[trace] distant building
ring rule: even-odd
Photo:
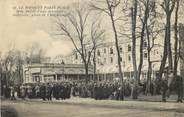
[[[96,63],[97,71],[96,69],[97,75],[97,79],[100,80],[112,80],[113,78],[117,78],[119,73],[118,70],[118,65],[116,49],[115,45],[113,42],[103,43],[100,47],[97,48],[96,53]],[[131,58],[132,52],[131,41],[127,41],[125,42],[120,42],[119,48],[121,56],[121,62],[124,78],[128,78],[133,77],[133,73],[132,56]],[[153,66],[152,66],[154,71],[158,71],[159,67],[159,63],[161,59],[161,53],[162,53],[160,45],[156,44],[151,54],[152,58],[151,59],[153,62]],[[63,59],[65,63],[72,64],[82,64],[82,60],[79,55],[75,50],[71,55],[60,58],[58,57],[56,58]],[[144,62],[142,72],[142,76],[145,77],[146,77],[147,69],[147,57],[148,57],[146,49],[147,45],[147,42],[144,42]],[[139,58],[139,53],[137,53],[137,58]],[[137,44],[137,51],[139,47]],[[92,65],[92,61],[91,59],[91,63]],[[58,61],[60,60],[55,60]]]
[[[83,66],[83,62],[78,52],[74,50],[70,55],[66,56],[57,56],[54,61],[58,64],[54,64],[52,63],[46,64],[50,59],[48,58],[43,60],[38,63],[33,62],[26,65],[25,64],[23,70],[24,78],[24,83],[33,82],[46,82],[53,81],[66,80],[73,79],[71,80],[85,79],[85,67]],[[103,42],[96,50],[96,73],[97,75],[96,80],[112,80],[116,78],[119,78],[118,63],[117,54],[115,44],[114,42]],[[124,79],[129,78],[133,78],[133,71],[132,52],[132,43],[130,39],[119,40],[119,49],[121,58],[120,58],[122,69]],[[155,40],[154,45],[154,46],[151,51],[151,59],[150,57],[152,64],[152,78],[155,78],[156,73],[159,71],[160,66],[162,58],[164,46],[163,41],[163,35],[159,35],[158,39]],[[143,62],[141,74],[141,79],[143,79],[147,78],[148,64],[148,57],[147,48],[148,44],[147,40],[144,40],[143,45]],[[178,74],[182,74],[184,77],[184,58],[182,61],[180,58],[178,65]],[[136,54],[137,66],[139,65],[140,47],[140,40],[137,40],[136,50]],[[92,79],[93,69],[93,60],[92,62],[93,55],[92,55],[89,67],[89,75]],[[182,40],[184,36],[184,29],[180,27],[180,40]],[[181,55],[184,55],[183,51],[184,49],[183,44],[184,46],[184,42],[182,41],[181,45],[182,45],[181,49],[182,49]],[[174,38],[172,38],[171,41],[172,42],[171,47],[174,48]],[[166,62],[166,67],[168,66],[168,62]],[[65,64],[61,64],[63,60]],[[174,53],[173,51],[173,55],[174,57]],[[43,61],[47,61],[47,62],[43,62]]]
[[[99,46],[96,51],[96,57],[97,71],[96,69],[97,75],[97,79],[100,80],[112,80],[113,78],[117,78],[119,77],[118,64],[117,54],[115,44],[114,42],[106,42],[108,43],[104,43]],[[127,41],[120,41],[119,44],[119,49],[121,57],[120,59],[124,78],[133,78],[133,72],[132,53],[132,43],[130,39],[125,40]],[[154,47],[152,49],[151,54],[152,68],[153,72],[152,77],[155,77],[156,72],[158,72],[162,58],[163,52],[163,44],[162,40],[156,40],[155,43]],[[146,40],[145,40],[143,44],[143,63],[141,75],[141,79],[143,79],[147,78],[148,64],[147,42]],[[81,59],[79,54],[75,51],[74,50],[72,54],[64,57],[58,58],[64,60],[65,63],[70,64],[82,64],[82,59]],[[140,41],[137,41],[136,49],[137,65],[138,67],[140,58],[139,60],[140,53],[139,51]],[[180,65],[178,68],[178,73],[180,73],[179,68],[180,70]],[[91,59],[91,63],[92,65],[92,61]],[[167,64],[166,62],[166,66],[168,66]],[[55,60],[58,61],[60,60]]]
[[[65,80],[84,80],[85,78],[85,71],[84,66],[80,64],[76,65],[70,64],[60,64],[43,63],[39,64],[27,64],[23,66],[23,83],[38,83],[53,82],[57,82]],[[89,77],[92,77],[93,69],[93,67],[91,66],[89,66]]]

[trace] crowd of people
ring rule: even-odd
[[[84,81],[64,81],[57,83],[49,83],[29,84],[24,84],[20,86],[13,87],[13,86],[7,87],[9,86],[4,86],[2,92],[3,90],[3,96],[12,100],[16,99],[15,92],[18,98],[22,98],[23,100],[26,98],[32,99],[33,98],[39,98],[45,100],[52,100],[53,97],[57,100],[63,100],[68,99],[72,96],[77,96],[82,98],[86,98],[88,97],[93,98],[96,100],[106,99],[123,100],[124,97],[128,97],[133,95],[134,85],[134,81],[129,79],[125,79],[123,84],[119,81],[97,81],[91,81],[87,83]],[[168,81],[166,83],[164,79],[160,81],[160,85],[156,84],[156,82],[152,80],[149,85],[149,94],[153,95],[162,94],[163,96],[163,101],[165,101],[166,95],[166,90],[168,89],[167,85]],[[146,95],[148,90],[147,87],[147,82],[146,80],[142,80],[138,87],[138,94],[141,94]],[[182,84],[182,79],[183,78],[179,77],[177,83],[181,83],[176,85],[175,89],[177,89],[176,93],[181,95],[178,95],[180,100],[178,101],[182,101],[183,94],[182,96],[181,91],[183,89]]]
[[[58,83],[50,83],[30,84],[24,84],[20,86],[13,87],[13,86],[7,87],[9,86],[4,86],[2,91],[5,98],[15,99],[15,92],[17,96],[19,98],[25,99],[26,98],[32,99],[33,98],[40,98],[44,100],[52,100],[52,98],[55,98],[57,100],[61,99],[63,100],[68,99],[72,96],[77,96],[83,98],[91,97],[97,100],[106,99],[112,99],[121,100],[123,96],[122,97],[123,93],[126,97],[131,96],[131,92],[133,84],[127,80],[125,80],[124,87],[125,87],[123,91],[122,84],[118,82],[115,82],[103,81],[99,82],[91,81],[87,83],[84,81],[65,81]]]

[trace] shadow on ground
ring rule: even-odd
[[[18,117],[17,111],[13,108],[8,106],[1,106],[1,117]]]

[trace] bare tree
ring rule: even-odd
[[[140,48],[139,52],[140,50],[140,55],[139,60],[140,58],[138,69],[138,73],[137,78],[138,76],[138,80],[140,83],[140,78],[142,70],[143,60],[144,60],[143,57],[143,53],[144,55],[143,50],[143,45],[145,38],[145,33],[146,25],[148,21],[148,19],[150,15],[150,8],[151,10],[150,6],[150,2],[151,4],[150,0],[139,0],[139,5],[140,11],[139,9],[140,14],[139,12],[139,16],[141,23],[141,29],[140,42],[140,46],[139,50]]]
[[[158,76],[159,80],[162,76],[162,74],[164,70],[167,58],[168,58],[169,68],[169,69],[171,72],[173,68],[172,65],[173,67],[172,63],[173,65],[172,58],[171,43],[170,39],[171,41],[171,16],[175,6],[175,0],[164,0],[162,4],[161,5],[161,6],[164,11],[166,15],[165,33],[164,44],[164,49],[163,56],[160,67]]]
[[[178,55],[181,61],[180,65],[181,69],[181,75],[184,75],[184,45],[183,47],[184,41],[184,24],[181,24],[180,22],[179,27],[179,46]]]
[[[100,1],[95,1],[91,3],[91,7],[92,9],[100,11],[105,13],[110,17],[111,25],[112,23],[113,34],[114,32],[115,45],[117,53],[118,58],[116,59],[118,59],[118,63],[119,73],[122,85],[122,87],[124,83],[123,82],[123,77],[121,63],[120,59],[121,59],[119,48],[119,43],[118,34],[116,26],[115,12],[117,8],[120,3],[120,0],[102,0]],[[123,95],[122,98],[124,97]],[[124,87],[123,88],[124,90]]]
[[[23,65],[25,61],[26,57],[24,54],[25,53],[18,50],[16,52],[15,58],[14,62],[15,60],[15,69],[14,74],[15,80],[14,81],[16,85],[21,85],[19,84],[23,83],[23,74],[22,76],[23,72]]]
[[[6,84],[4,85],[9,85],[18,84],[22,83],[22,68],[21,70],[23,63],[23,58],[21,56],[21,52],[17,50],[13,49],[14,50],[10,50],[6,53],[4,58],[2,62],[2,67],[3,71],[5,74],[5,78]]]
[[[56,17],[55,21],[53,22],[55,23],[59,33],[59,34],[56,35],[61,35],[67,37],[72,43],[75,49],[80,56],[84,65],[85,69],[86,78],[86,82],[90,81],[89,80],[88,75],[88,68],[90,61],[90,59],[95,47],[94,46],[90,47],[89,47],[91,43],[92,40],[90,36],[90,32],[88,32],[90,17],[90,10],[78,3],[76,3],[71,6],[64,9],[63,10],[63,15],[59,17]]]
[[[174,52],[175,53],[174,60],[174,66],[173,70],[174,76],[177,75],[177,70],[179,57],[178,46],[179,41],[178,38],[178,16],[180,15],[178,15],[180,3],[180,0],[176,0],[176,4],[175,17],[174,32],[175,37]]]
[[[152,50],[155,46],[155,41],[158,35],[162,32],[163,32],[163,29],[159,27],[159,22],[156,20],[158,20],[157,16],[158,14],[156,10],[156,2],[154,1],[152,1],[150,5],[150,15],[148,21],[149,19],[149,24],[147,21],[146,26],[146,30],[147,44],[148,60],[148,64],[147,79],[146,92],[144,93],[148,94],[150,92],[149,88],[150,89],[151,78],[152,72],[152,63],[154,62],[158,62],[160,61],[155,61],[151,60],[151,54]]]
[[[92,43],[94,48],[93,55],[93,69],[94,67],[93,76],[94,81],[96,78],[96,49],[100,46],[102,45],[104,38],[103,39],[105,30],[101,29],[100,24],[100,22],[96,23],[98,22],[96,21],[92,23],[91,28],[91,35]]]
[[[13,71],[14,61],[14,55],[13,51],[9,51],[6,56],[4,60],[4,61],[3,65],[5,70],[6,76],[6,84],[9,85],[10,85],[10,84],[13,79],[13,74],[12,76]]]
[[[0,74],[1,82],[1,86],[2,86],[4,82],[3,73],[3,60],[1,52],[0,53]]]
[[[137,18],[138,2],[137,0],[133,0],[133,6],[131,8],[131,21],[132,31],[131,29],[132,35],[132,58],[134,73],[134,79],[135,79],[133,91],[133,97],[131,98],[136,99],[138,98],[138,75],[137,66],[137,62],[135,61],[137,61],[136,57],[137,59],[136,54],[136,34]]]

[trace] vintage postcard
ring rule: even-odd
[[[1,116],[4,117],[102,117],[165,117],[184,117],[184,14],[184,0],[1,0],[0,14],[0,57],[1,101]]]

